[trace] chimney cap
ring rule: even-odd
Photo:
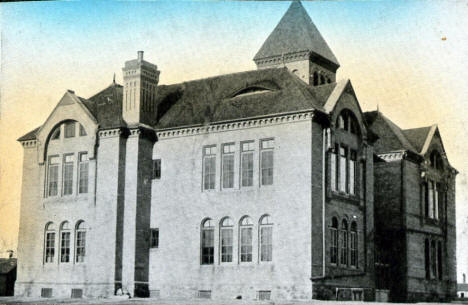
[[[138,56],[138,60],[140,61],[144,59],[143,58],[144,51],[139,51],[137,52]]]

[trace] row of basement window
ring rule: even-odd
[[[58,243],[59,256],[58,261],[60,263],[70,263],[72,258],[71,250],[72,236],[72,231],[68,221],[63,221],[60,226],[58,233],[59,238]],[[74,260],[76,263],[80,263],[84,262],[86,253],[86,225],[84,221],[78,221],[75,226],[74,233]],[[44,256],[43,260],[46,264],[54,262],[56,255],[56,230],[54,222],[48,222],[45,228],[44,239]]]
[[[46,193],[46,197],[51,197],[58,196],[60,192],[64,196],[76,193],[73,188],[77,188],[78,194],[88,193],[88,183],[89,161],[87,152],[81,152],[77,154],[73,153],[69,153],[61,155],[53,155],[48,157],[48,167],[46,181],[47,188]],[[60,174],[61,176],[61,184],[60,181]],[[60,191],[59,186],[61,186],[61,191]],[[77,169],[75,172],[75,166]]]
[[[238,260],[240,263],[253,261],[253,224],[252,219],[248,216],[243,216],[239,222],[239,255]],[[273,225],[270,215],[263,215],[259,221],[258,233],[259,239],[259,256],[258,260],[261,262],[267,262],[272,261],[273,243],[272,235]],[[219,257],[221,263],[226,263],[233,262],[233,245],[234,223],[230,217],[225,217],[220,221],[219,234]],[[214,244],[215,224],[212,219],[208,218],[202,222],[201,229],[201,265],[209,265],[214,263],[215,246]]]
[[[240,187],[249,187],[253,186],[255,141],[244,141],[240,143]],[[236,152],[237,147],[235,143],[226,143],[221,145],[221,185],[223,189],[234,188],[235,170],[235,160],[234,156]],[[264,139],[260,141],[260,168],[259,172],[261,185],[273,185],[273,171],[274,139]],[[216,183],[216,159],[218,155],[217,145],[211,145],[203,147],[203,190],[210,190],[215,189]]]

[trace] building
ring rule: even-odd
[[[458,298],[465,299],[463,298],[468,298],[468,285],[466,282],[466,274],[463,273],[462,275],[463,277],[463,282],[457,284],[457,294]]]
[[[265,299],[373,299],[376,280],[374,257],[376,234],[374,211],[374,166],[385,159],[374,154],[374,143],[378,143],[378,133],[371,130],[349,80],[335,81],[339,63],[299,2],[294,1],[254,58],[257,70],[218,76],[171,85],[158,85],[160,71],[139,52],[137,58],[126,62],[123,71],[123,86],[115,83],[86,100],[68,89],[43,125],[18,139],[24,147],[23,176],[16,295],[55,297],[95,297],[112,295],[120,289],[135,296]]]
[[[377,263],[376,276],[379,288],[390,288],[390,299],[397,301],[439,300],[452,298],[456,293],[456,256],[455,179],[457,172],[448,162],[437,125],[419,128],[402,130],[379,111],[365,113],[367,125],[379,138],[374,144],[374,152],[380,158],[374,165],[374,196],[376,239],[376,251]]]
[[[14,289],[16,277],[17,265],[17,258],[0,258],[0,296],[14,296]]]

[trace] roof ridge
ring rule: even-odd
[[[378,114],[381,115],[385,122],[390,128],[400,143],[404,148],[408,149],[408,148],[415,152],[419,154],[419,152],[412,144],[409,140],[404,134],[402,129],[387,117],[382,113],[379,110]]]

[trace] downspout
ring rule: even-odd
[[[325,208],[326,198],[325,200],[326,192],[326,156],[327,136],[326,134],[328,130],[324,128],[322,131],[323,138],[322,143],[322,277],[326,276],[326,250],[325,227]]]

